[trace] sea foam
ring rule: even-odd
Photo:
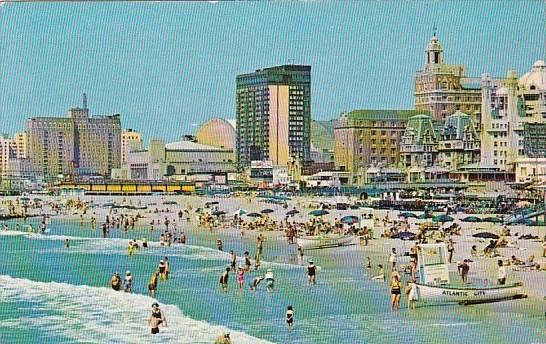
[[[242,332],[229,330],[228,328],[189,318],[177,306],[166,304],[159,304],[168,322],[168,327],[161,327],[158,335],[151,335],[147,320],[151,312],[151,304],[156,300],[147,296],[114,291],[110,289],[53,282],[39,282],[0,275],[0,300],[31,303],[42,310],[41,315],[35,317],[26,315],[10,320],[8,324],[25,324],[25,326],[51,330],[77,342],[96,343],[147,343],[151,342],[172,343],[212,343],[216,338],[224,333],[229,332],[233,342],[238,343],[270,343]],[[0,323],[0,329],[5,326]]]

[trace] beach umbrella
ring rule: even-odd
[[[487,217],[482,219],[482,222],[497,223],[501,223],[503,222],[502,219],[501,219],[497,217]]]
[[[425,212],[425,213],[422,214],[417,217],[419,219],[427,219],[435,217],[431,214]]]
[[[400,232],[396,235],[393,237],[395,238],[403,240],[414,240],[416,235],[417,234],[407,231],[402,231],[404,232]]]
[[[453,217],[443,214],[442,215],[434,216],[433,219],[434,222],[439,222],[443,223],[447,222],[451,222],[455,219]]]
[[[475,216],[469,216],[467,217],[466,217],[462,219],[461,220],[461,221],[466,222],[472,222],[474,223],[481,222],[481,219]]]
[[[495,240],[500,238],[499,236],[493,233],[487,232],[481,232],[473,235],[472,236],[476,238],[489,239],[495,239]]]
[[[321,216],[329,214],[329,212],[325,210],[321,209],[317,209],[319,210],[314,210],[310,212],[309,211],[309,215],[316,216]]]
[[[223,211],[215,211],[211,213],[212,215],[217,216],[224,215],[227,213]]]
[[[414,213],[408,212],[403,212],[398,214],[399,217],[410,218],[415,218],[419,217]]]
[[[259,213],[257,213],[253,212],[255,213],[250,213],[245,216],[252,217],[261,217],[263,216]]]
[[[272,213],[275,211],[271,209],[264,209],[262,210],[261,211],[262,214],[267,214]]]
[[[358,222],[359,222],[359,218],[356,216],[348,215],[350,216],[345,216],[339,220],[343,223],[348,224],[354,224]]]
[[[292,216],[295,215],[299,213],[299,211],[295,209],[289,211],[285,214],[288,216]]]

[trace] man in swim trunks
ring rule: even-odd
[[[164,260],[160,260],[158,267],[158,271],[162,280],[166,280],[167,278],[166,272],[167,268],[166,264]]]
[[[286,316],[286,320],[288,327],[289,330],[291,330],[294,325],[294,313],[292,305],[287,307]]]
[[[245,271],[248,272],[249,272],[251,267],[251,263],[248,250],[244,252],[245,266]]]
[[[159,308],[159,307],[158,303],[154,303],[153,305],[152,303],[152,312],[149,321],[149,323],[151,327],[151,334],[155,334],[159,333],[159,325],[163,324],[163,326],[167,326],[167,323],[163,313]]]
[[[230,250],[231,260],[231,269],[235,269],[236,265],[236,255],[233,250]]]

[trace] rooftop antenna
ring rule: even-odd
[[[83,93],[83,108],[86,109],[87,109],[87,98],[86,93]]]

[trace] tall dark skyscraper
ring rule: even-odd
[[[236,79],[237,135],[237,159],[239,167],[246,167],[254,160],[271,160],[274,165],[287,165],[290,158],[298,158],[305,161],[310,159],[311,98],[311,66],[301,65],[283,65],[264,69],[251,73],[238,75]]]

